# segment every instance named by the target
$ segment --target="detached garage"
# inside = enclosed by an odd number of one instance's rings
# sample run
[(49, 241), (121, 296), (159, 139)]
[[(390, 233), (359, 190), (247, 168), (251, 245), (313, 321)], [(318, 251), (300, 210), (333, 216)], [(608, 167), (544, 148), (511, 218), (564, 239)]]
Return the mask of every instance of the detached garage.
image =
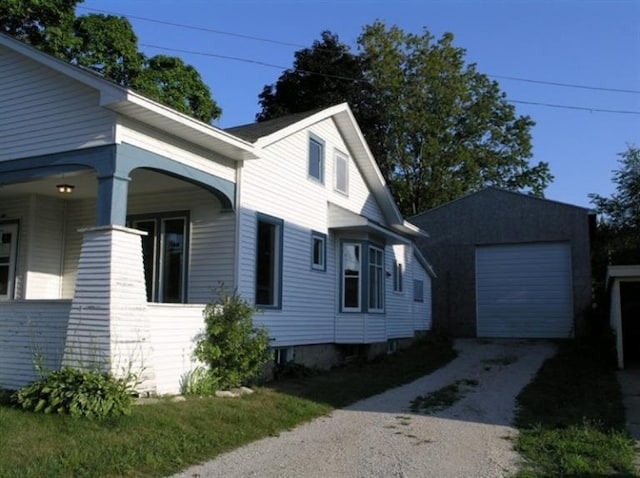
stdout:
[(591, 295), (591, 279), (589, 241), (590, 214), (588, 209), (493, 188), (489, 188), (456, 200), (412, 218), (413, 223), (430, 231), (431, 237), (420, 241), (422, 252), (430, 258), (439, 278), (433, 285), (433, 327), (457, 336), (537, 338), (568, 338), (580, 330), (590, 305)]

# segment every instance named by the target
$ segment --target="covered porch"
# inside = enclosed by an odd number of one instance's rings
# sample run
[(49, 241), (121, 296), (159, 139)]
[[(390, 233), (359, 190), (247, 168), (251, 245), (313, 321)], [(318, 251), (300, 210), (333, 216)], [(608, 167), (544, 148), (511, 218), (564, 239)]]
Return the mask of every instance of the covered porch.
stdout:
[(58, 369), (62, 364), (81, 367), (98, 366), (118, 374), (131, 372), (138, 376), (140, 392), (177, 393), (182, 375), (193, 367), (191, 352), (195, 338), (202, 326), (202, 308), (213, 299), (218, 283), (233, 289), (236, 279), (236, 245), (235, 182), (125, 143), (0, 163), (0, 347), (0, 388), (16, 389), (37, 378), (36, 368)]

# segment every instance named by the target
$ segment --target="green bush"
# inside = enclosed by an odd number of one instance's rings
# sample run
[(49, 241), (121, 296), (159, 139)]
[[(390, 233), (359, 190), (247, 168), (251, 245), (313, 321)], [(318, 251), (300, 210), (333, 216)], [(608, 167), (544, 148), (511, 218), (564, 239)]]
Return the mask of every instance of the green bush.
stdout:
[(208, 366), (207, 388), (223, 389), (237, 387), (260, 375), (264, 366), (270, 359), (269, 339), (265, 329), (256, 327), (253, 323), (252, 317), (257, 310), (240, 297), (237, 293), (226, 295), (221, 287), (219, 300), (208, 305), (204, 311), (205, 331), (198, 339), (195, 350), (194, 356)]
[(70, 367), (64, 367), (59, 371), (50, 371), (40, 379), (17, 391), (14, 395), (15, 402), (24, 410), (48, 414), (53, 413), (61, 414), (65, 413), (78, 417), (84, 417), (101, 419), (129, 414), (133, 403), (133, 391), (134, 377), (118, 378), (109, 373), (101, 372), (97, 370), (81, 370)]

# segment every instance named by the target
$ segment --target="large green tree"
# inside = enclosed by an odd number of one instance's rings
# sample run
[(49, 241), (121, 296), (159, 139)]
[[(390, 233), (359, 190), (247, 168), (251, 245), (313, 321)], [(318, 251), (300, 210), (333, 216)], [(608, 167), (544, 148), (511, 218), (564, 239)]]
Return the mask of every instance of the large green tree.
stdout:
[(211, 96), (211, 92), (195, 68), (186, 64), (179, 58), (160, 55), (149, 58), (139, 51), (137, 37), (127, 18), (111, 15), (93, 14), (76, 17), (75, 8), (83, 0), (3, 0), (0, 4), (0, 30), (43, 51), (74, 64), (94, 70), (106, 78), (123, 86), (130, 87), (151, 98), (207, 123), (219, 117), (222, 111)]
[(600, 254), (603, 261), (616, 264), (635, 264), (640, 263), (640, 147), (629, 146), (627, 150), (620, 154), (619, 169), (614, 171), (612, 180), (616, 187), (616, 191), (609, 197), (593, 194), (589, 195), (599, 216), (598, 229), (595, 244), (595, 252)]
[[(541, 195), (552, 178), (547, 163), (530, 164), (532, 120), (526, 116), (518, 116), (497, 83), (477, 71), (476, 66), (465, 62), (466, 50), (453, 46), (453, 35), (447, 33), (437, 40), (426, 30), (420, 35), (408, 33), (395, 26), (388, 28), (379, 21), (364, 28), (358, 40), (359, 52), (356, 56), (332, 34), (324, 32), (322, 41), (297, 53), (293, 69), (285, 72), (274, 85), (265, 87), (260, 97), (261, 111), (257, 120), (266, 120), (285, 114), (346, 101), (350, 103), (367, 140), (403, 214), (412, 215), (489, 185)], [(312, 72), (320, 73), (321, 79), (312, 80)], [(340, 70), (344, 62), (351, 68)], [(296, 101), (304, 95), (304, 102)]]

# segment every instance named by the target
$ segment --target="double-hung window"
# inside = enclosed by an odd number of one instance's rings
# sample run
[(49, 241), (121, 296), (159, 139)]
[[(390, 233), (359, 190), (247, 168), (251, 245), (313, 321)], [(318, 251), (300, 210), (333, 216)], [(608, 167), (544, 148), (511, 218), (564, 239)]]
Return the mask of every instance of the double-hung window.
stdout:
[(368, 276), (369, 284), (369, 291), (368, 296), (369, 300), (368, 305), (369, 311), (379, 312), (384, 310), (384, 254), (382, 249), (370, 245), (369, 250), (369, 272)]
[(361, 271), (362, 267), (361, 254), (361, 244), (357, 243), (343, 243), (342, 248), (342, 307), (343, 311), (361, 311), (361, 286), (362, 278)]
[(341, 246), (342, 250), (341, 291), (341, 312), (384, 312), (385, 285), (384, 262), (384, 250), (366, 242), (344, 241)]
[(421, 280), (416, 279), (415, 281), (414, 279), (414, 301), (417, 302), (424, 302), (424, 282)]
[(13, 299), (15, 276), (15, 269), (17, 250), (18, 223), (0, 223), (0, 300), (8, 300)]
[(185, 211), (130, 217), (128, 222), (133, 228), (145, 231), (147, 235), (142, 237), (142, 248), (147, 298), (148, 302), (173, 303), (185, 303), (187, 299), (188, 230), (189, 220), (189, 213)]
[(309, 136), (309, 150), (308, 173), (309, 177), (321, 183), (324, 183), (324, 142), (316, 136)]
[(272, 308), (281, 308), (282, 292), (282, 255), (283, 233), (283, 220), (262, 214), (258, 214), (256, 242), (256, 292), (255, 299), (256, 305)]
[(402, 264), (395, 261), (393, 269), (393, 290), (396, 292), (403, 292), (403, 268)]
[(326, 269), (326, 235), (312, 230), (311, 239), (311, 263), (312, 269), (316, 270), (325, 271)]
[(335, 156), (334, 171), (335, 169), (335, 181), (334, 186), (335, 190), (343, 194), (348, 195), (348, 157), (341, 153), (336, 151)]

